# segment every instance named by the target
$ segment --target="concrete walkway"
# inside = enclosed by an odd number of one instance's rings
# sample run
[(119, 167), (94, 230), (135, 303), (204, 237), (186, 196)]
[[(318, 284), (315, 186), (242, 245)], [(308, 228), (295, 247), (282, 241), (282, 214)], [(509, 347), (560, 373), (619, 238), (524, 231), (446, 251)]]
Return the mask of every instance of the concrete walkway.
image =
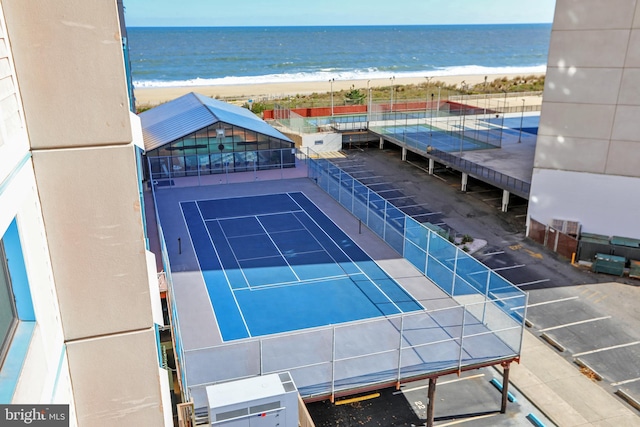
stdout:
[(551, 348), (529, 332), (524, 333), (521, 364), (511, 364), (510, 382), (551, 420), (559, 427), (587, 426), (602, 427), (623, 427), (640, 426), (640, 414), (627, 406), (592, 380), (583, 375), (576, 366), (572, 365), (559, 355)]

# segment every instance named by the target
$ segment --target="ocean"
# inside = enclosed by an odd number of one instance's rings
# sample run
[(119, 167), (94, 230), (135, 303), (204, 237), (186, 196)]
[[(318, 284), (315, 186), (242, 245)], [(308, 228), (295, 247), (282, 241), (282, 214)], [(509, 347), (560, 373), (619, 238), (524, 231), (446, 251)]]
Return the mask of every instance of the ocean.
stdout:
[(385, 26), (287, 27), (206, 27), (170, 28), (131, 27), (127, 29), (133, 80), (136, 87), (157, 87), (248, 84), (256, 83), (339, 80), (439, 76), (481, 74), (528, 74), (545, 72), (552, 24), (508, 24), (502, 25)]

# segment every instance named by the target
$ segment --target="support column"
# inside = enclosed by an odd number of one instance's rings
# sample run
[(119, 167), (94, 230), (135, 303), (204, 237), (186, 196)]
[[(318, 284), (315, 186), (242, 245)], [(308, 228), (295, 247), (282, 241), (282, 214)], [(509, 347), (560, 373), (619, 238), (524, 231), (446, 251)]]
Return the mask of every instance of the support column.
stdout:
[(406, 161), (407, 154), (407, 150), (406, 147), (402, 147), (402, 161)]
[(436, 385), (437, 377), (435, 378), (429, 378), (428, 393), (428, 403), (427, 410), (426, 427), (434, 427), (434, 413), (435, 397)]
[(384, 147), (384, 139), (385, 138), (381, 137), (379, 139), (379, 148), (382, 150)]
[(429, 176), (434, 174), (434, 170), (435, 162), (433, 158), (429, 158), (428, 169)]
[(510, 194), (510, 192), (506, 190), (503, 190), (502, 203), (502, 212), (507, 212)]
[(462, 192), (466, 192), (467, 191), (468, 175), (468, 174), (463, 172), (462, 174), (461, 189)]
[(506, 413), (508, 398), (509, 373), (510, 371), (510, 362), (503, 364), (503, 370), (502, 393), (502, 397), (501, 408), (500, 413), (504, 414)]

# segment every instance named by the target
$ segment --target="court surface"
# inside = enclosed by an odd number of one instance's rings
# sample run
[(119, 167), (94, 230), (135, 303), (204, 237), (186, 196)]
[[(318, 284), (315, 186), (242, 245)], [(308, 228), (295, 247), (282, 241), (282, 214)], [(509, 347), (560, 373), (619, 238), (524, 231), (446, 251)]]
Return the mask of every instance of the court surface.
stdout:
[[(432, 129), (425, 125), (415, 126), (386, 126), (375, 131), (388, 137), (392, 137), (404, 142), (409, 145), (426, 151), (428, 146), (441, 151), (448, 152), (481, 150), (485, 149), (496, 148), (486, 141), (496, 140), (499, 136), (500, 128), (488, 122), (484, 128), (469, 128), (459, 124), (455, 124), (449, 125), (450, 129), (448, 132), (438, 128)], [(460, 135), (464, 130), (464, 136)]]
[(333, 222), (301, 192), (286, 193), (181, 202), (181, 208), (223, 341), (227, 341), (266, 335), (414, 311), (424, 309), (403, 288), (384, 271)]

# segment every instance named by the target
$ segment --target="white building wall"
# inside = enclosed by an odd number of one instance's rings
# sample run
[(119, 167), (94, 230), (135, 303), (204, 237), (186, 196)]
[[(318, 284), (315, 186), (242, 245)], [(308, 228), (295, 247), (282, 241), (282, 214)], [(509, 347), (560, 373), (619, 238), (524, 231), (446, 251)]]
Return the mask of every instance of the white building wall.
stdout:
[(36, 321), (18, 369), (19, 376), (6, 403), (70, 403), (70, 425), (93, 426), (131, 425), (142, 426), (173, 425), (167, 372), (159, 367), (155, 325), (163, 322), (153, 256), (146, 250), (137, 180), (136, 143), (142, 141), (140, 126), (129, 109), (116, 2), (88, 2), (81, 0), (43, 3), (37, 0), (1, 0), (0, 13), (0, 238), (15, 218), (17, 224)]
[(548, 64), (535, 159), (528, 216), (545, 224), (555, 219), (579, 221), (584, 232), (640, 238), (640, 224), (632, 213), (637, 212), (640, 193), (640, 95), (640, 7), (635, 0), (557, 0), (549, 52)]
[(23, 358), (17, 382), (0, 384), (13, 390), (11, 400), (3, 403), (70, 403), (70, 425), (76, 425), (74, 404), (71, 398), (71, 383), (66, 358), (66, 352), (55, 285), (52, 274), (45, 228), (43, 222), (28, 138), (12, 55), (6, 29), (4, 14), (0, 12), (0, 238), (4, 235), (11, 222), (16, 219), (26, 272), (30, 286), (31, 296), (36, 322), (27, 351)]
[(306, 153), (308, 148), (315, 152), (336, 152), (342, 150), (342, 135), (339, 133), (316, 133), (312, 134), (302, 134), (302, 143), (301, 152)]

